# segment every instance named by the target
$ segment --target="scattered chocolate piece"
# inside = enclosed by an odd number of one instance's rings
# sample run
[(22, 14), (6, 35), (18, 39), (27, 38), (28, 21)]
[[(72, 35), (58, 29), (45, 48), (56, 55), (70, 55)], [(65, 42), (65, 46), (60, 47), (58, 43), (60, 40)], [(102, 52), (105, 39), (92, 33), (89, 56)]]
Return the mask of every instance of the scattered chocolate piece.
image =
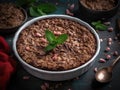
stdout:
[(47, 87), (45, 88), (49, 88), (49, 83), (47, 83), (45, 81), (44, 85)]
[(43, 84), (42, 86), (41, 84), (41, 89), (43, 90), (47, 90), (46, 86)]
[(117, 36), (120, 41), (120, 34), (118, 32)]
[(118, 54), (119, 56), (118, 51), (114, 51), (113, 56), (118, 56)]
[(108, 42), (108, 46), (111, 46), (112, 42)]
[(110, 22), (104, 22), (105, 23), (103, 24), (108, 26), (112, 23)]
[(27, 80), (31, 77), (29, 76), (23, 76), (24, 81), (25, 80)]
[(108, 38), (108, 43), (107, 41), (108, 46), (111, 46), (113, 40), (111, 39), (113, 38)]
[(57, 83), (55, 86), (55, 88), (59, 88), (62, 84), (63, 83)]
[(66, 9), (66, 13), (67, 15), (74, 16), (74, 12), (73, 14), (69, 9)]
[(115, 41), (119, 39), (118, 38), (116, 35), (114, 38)]
[(98, 68), (96, 66), (94, 69), (94, 72), (97, 72), (98, 70)]
[(73, 10), (75, 6), (75, 4), (71, 4), (73, 5), (70, 5), (70, 10)]
[(120, 45), (120, 42), (117, 43)]
[(111, 59), (111, 55), (106, 55), (106, 59), (108, 60)]
[(106, 52), (110, 51), (110, 47), (106, 47), (105, 52)]
[(79, 80), (79, 77), (76, 77), (75, 80)]
[(114, 28), (113, 30), (113, 27), (109, 27), (108, 30), (109, 32), (113, 32)]
[(100, 42), (103, 42), (103, 39), (100, 39)]
[(99, 62), (101, 63), (105, 63), (107, 61), (105, 59), (101, 58), (100, 58)]
[(108, 42), (112, 42), (112, 38), (108, 38)]

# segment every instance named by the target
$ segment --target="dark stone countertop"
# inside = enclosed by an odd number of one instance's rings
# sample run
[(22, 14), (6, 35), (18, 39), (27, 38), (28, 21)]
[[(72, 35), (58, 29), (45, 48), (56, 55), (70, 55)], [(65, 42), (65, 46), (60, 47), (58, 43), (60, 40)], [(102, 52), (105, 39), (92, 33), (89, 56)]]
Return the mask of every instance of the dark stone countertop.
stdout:
[[(96, 62), (94, 64), (87, 72), (80, 76), (71, 80), (55, 82), (50, 81), (42, 80), (31, 75), (25, 70), (23, 68), (19, 62), (18, 63), (17, 69), (15, 73), (12, 77), (9, 84), (8, 85), (8, 89), (6, 90), (43, 90), (40, 88), (44, 86), (42, 85), (45, 85), (49, 83), (49, 89), (47, 90), (120, 90), (120, 62), (118, 62), (118, 63), (115, 68), (114, 68), (112, 81), (106, 84), (101, 84), (95, 81), (94, 76), (95, 75), (94, 68), (97, 67), (107, 66), (111, 64), (112, 62), (116, 57), (111, 54), (115, 51), (118, 51), (119, 55), (120, 53), (120, 41), (118, 40), (114, 40), (116, 36), (116, 33), (118, 33), (118, 30), (115, 28), (116, 24), (116, 17), (117, 19), (120, 15), (120, 10), (116, 15), (108, 20), (109, 22), (110, 20), (111, 24), (109, 27), (113, 26), (114, 30), (113, 32), (103, 31), (97, 31), (98, 35), (99, 35), (100, 39), (102, 39), (100, 52), (96, 59)], [(65, 14), (65, 11), (67, 7), (67, 3), (64, 3), (64, 0), (58, 0), (62, 2), (59, 2), (57, 8), (58, 6), (57, 12), (56, 10), (55, 14)], [(2, 35), (2, 36), (6, 38), (7, 41), (10, 45), (12, 48), (12, 41), (15, 33), (10, 34)], [(111, 50), (110, 51), (106, 53), (104, 51), (107, 46), (107, 42), (108, 38), (112, 38), (113, 40), (111, 47), (110, 45)], [(98, 62), (100, 58), (105, 58), (105, 54), (107, 55), (110, 54), (112, 58), (105, 63), (102, 63)], [(71, 0), (72, 2), (68, 2), (71, 4), (75, 2), (76, 7), (77, 9), (77, 0)], [(52, 0), (55, 2), (56, 2), (56, 0)], [(69, 1), (70, 1), (70, 0), (66, 0)], [(51, 0), (47, 0), (49, 1)]]

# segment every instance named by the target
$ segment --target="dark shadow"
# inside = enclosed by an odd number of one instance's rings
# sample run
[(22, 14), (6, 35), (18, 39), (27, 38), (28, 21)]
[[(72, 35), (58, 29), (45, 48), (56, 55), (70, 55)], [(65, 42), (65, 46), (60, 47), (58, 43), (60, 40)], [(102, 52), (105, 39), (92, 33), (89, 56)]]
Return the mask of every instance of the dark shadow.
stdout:
[(120, 15), (118, 18), (117, 16), (115, 23), (116, 23), (115, 30), (116, 35), (118, 38), (119, 41), (120, 39)]
[(85, 17), (85, 14), (84, 16), (82, 12), (81, 14), (79, 10), (76, 10), (72, 13), (74, 13), (74, 16), (80, 19), (89, 23), (91, 22), (91, 20)]
[(92, 90), (100, 90), (107, 85), (108, 85), (109, 81), (108, 83), (101, 83), (97, 81), (95, 80), (97, 79), (93, 79), (92, 84), (91, 82)]
[(86, 17), (88, 16), (84, 14), (79, 11), (79, 9), (74, 11), (73, 10), (74, 16), (75, 17), (76, 17), (90, 24), (92, 23), (90, 22), (101, 20), (102, 22), (109, 21), (110, 21), (111, 18), (105, 18), (107, 19), (104, 18), (100, 19), (96, 19), (88, 17)]

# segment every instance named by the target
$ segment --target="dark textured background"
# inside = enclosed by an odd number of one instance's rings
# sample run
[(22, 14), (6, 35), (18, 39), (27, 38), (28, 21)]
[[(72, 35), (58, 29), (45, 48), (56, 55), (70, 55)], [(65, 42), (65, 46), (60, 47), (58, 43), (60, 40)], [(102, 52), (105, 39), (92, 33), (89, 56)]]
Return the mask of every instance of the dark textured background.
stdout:
[[(106, 84), (101, 84), (95, 81), (94, 76), (95, 75), (94, 68), (97, 67), (107, 66), (111, 64), (112, 62), (116, 57), (111, 55), (114, 51), (118, 51), (120, 55), (120, 41), (118, 40), (113, 40), (113, 42), (111, 46), (111, 51), (107, 53), (104, 52), (105, 49), (107, 45), (107, 39), (111, 37), (112, 38), (114, 39), (116, 35), (117, 32), (118, 34), (118, 29), (115, 28), (116, 22), (115, 24), (116, 18), (120, 17), (120, 10), (119, 10), (114, 17), (113, 17), (106, 21), (110, 21), (111, 23), (110, 27), (111, 26), (114, 27), (114, 31), (113, 32), (103, 31), (97, 31), (99, 35), (99, 37), (103, 39), (103, 42), (101, 42), (101, 47), (100, 52), (96, 59), (96, 61), (92, 67), (85, 73), (77, 78), (70, 80), (66, 81), (56, 82), (42, 80), (31, 75), (23, 69), (23, 68), (18, 61), (17, 70), (15, 73), (12, 77), (9, 84), (8, 85), (8, 89), (6, 90), (42, 90), (40, 86), (46, 83), (49, 83), (50, 89), (47, 90), (50, 90), (85, 90), (120, 90), (120, 62), (118, 62), (118, 63), (114, 69), (113, 73), (113, 77), (111, 82)], [(79, 17), (79, 14), (81, 13), (77, 13), (78, 7), (78, 0), (41, 0), (43, 1), (47, 1), (55, 3), (58, 2), (57, 8), (57, 12), (56, 10), (55, 14), (65, 14), (65, 13), (66, 8), (68, 8), (68, 3), (70, 4), (75, 3), (75, 10), (73, 12), (75, 13), (75, 17)], [(12, 41), (15, 33), (10, 34), (2, 35), (2, 36), (6, 38), (7, 41), (10, 45), (12, 48)], [(105, 63), (99, 63), (99, 58), (105, 58), (105, 54), (109, 54), (113, 57)], [(28, 79), (23, 79), (25, 76), (30, 78)], [(6, 0), (0, 0), (1, 2)], [(7, 0), (10, 1), (15, 1), (13, 0)], [(17, 62), (17, 59), (16, 60)]]

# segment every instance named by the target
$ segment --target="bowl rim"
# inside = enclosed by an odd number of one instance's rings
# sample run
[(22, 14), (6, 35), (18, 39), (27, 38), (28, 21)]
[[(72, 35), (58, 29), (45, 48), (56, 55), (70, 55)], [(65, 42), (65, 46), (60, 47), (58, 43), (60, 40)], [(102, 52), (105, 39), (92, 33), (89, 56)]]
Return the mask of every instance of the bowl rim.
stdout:
[[(13, 5), (17, 8), (21, 10), (21, 11), (24, 15), (24, 19), (21, 23), (20, 25), (15, 26), (7, 28), (0, 28), (0, 31), (4, 30), (9, 30), (14, 29), (18, 27), (19, 27), (26, 22), (28, 17), (27, 14), (26, 10), (22, 7), (17, 5), (17, 4), (10, 2), (1, 2), (6, 4), (9, 3)], [(3, 31), (3, 32), (4, 32), (5, 31)]]
[(108, 10), (93, 10), (89, 8), (88, 8), (81, 3), (81, 0), (79, 0), (79, 4), (81, 4), (83, 8), (84, 7), (86, 9), (90, 11), (97, 12), (108, 12), (112, 11), (118, 7), (119, 7), (120, 0), (114, 0), (117, 1), (116, 5), (112, 8)]
[[(82, 68), (83, 68), (89, 64), (93, 61), (94, 61), (94, 60), (99, 53), (100, 49), (100, 40), (98, 35), (96, 31), (87, 23), (75, 17), (69, 16), (67, 15), (54, 14), (50, 15), (46, 15), (34, 18), (28, 21), (23, 25), (19, 28), (19, 29), (15, 34), (15, 35), (13, 39), (13, 51), (15, 55), (22, 64), (25, 65), (31, 69), (35, 70), (36, 71), (48, 74), (62, 74), (65, 73), (63, 74), (73, 72)], [(25, 28), (37, 21), (40, 20), (48, 18), (54, 18), (54, 17), (58, 18), (69, 19), (73, 21), (75, 21), (81, 24), (86, 26), (87, 28), (91, 30), (91, 31), (94, 35), (96, 39), (97, 44), (96, 48), (96, 52), (92, 58), (84, 64), (79, 66), (80, 67), (78, 67), (71, 69), (62, 71), (58, 71), (46, 70), (38, 68), (35, 67), (25, 62), (19, 55), (17, 51), (16, 44), (18, 38), (21, 31)]]

